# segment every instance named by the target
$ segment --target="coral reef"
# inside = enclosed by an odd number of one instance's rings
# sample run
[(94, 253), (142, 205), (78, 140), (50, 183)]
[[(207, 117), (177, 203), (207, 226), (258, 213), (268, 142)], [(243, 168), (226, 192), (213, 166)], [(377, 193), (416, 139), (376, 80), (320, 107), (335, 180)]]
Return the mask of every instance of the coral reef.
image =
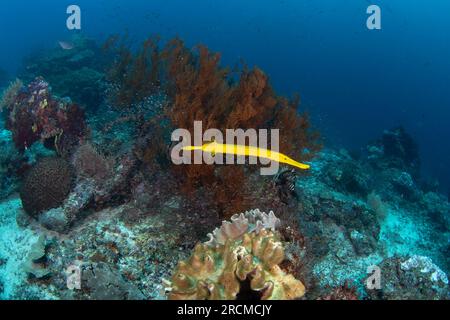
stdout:
[(391, 167), (392, 168), (402, 168), (416, 178), (420, 177), (420, 161), (418, 147), (413, 138), (401, 127), (384, 131), (381, 138), (371, 143), (367, 146), (368, 158), (373, 164), (381, 168)]
[(43, 159), (36, 164), (29, 172), (24, 180), (20, 193), (23, 206), (25, 211), (33, 217), (37, 217), (44, 211), (60, 206), (72, 190), (74, 179), (73, 169), (68, 162), (60, 158), (53, 157)]
[(72, 49), (68, 50), (64, 50), (59, 46), (32, 55), (25, 59), (23, 69), (19, 76), (26, 82), (31, 82), (37, 77), (43, 77), (52, 85), (53, 93), (61, 97), (71, 97), (74, 102), (83, 106), (90, 110), (96, 110), (104, 100), (104, 80), (105, 76), (103, 72), (106, 60), (101, 49), (96, 42), (87, 38), (80, 34), (73, 37), (70, 41)]
[[(113, 168), (111, 162), (107, 162), (94, 164), (90, 163), (89, 168), (83, 167), (83, 163), (77, 162), (74, 164), (82, 167), (75, 167), (76, 177), (76, 181), (71, 189), (57, 205), (50, 210), (43, 212), (39, 215), (39, 222), (46, 228), (59, 232), (67, 232), (76, 222), (84, 219), (91, 210), (100, 210), (106, 205), (120, 204), (130, 197), (129, 185), (131, 177), (131, 173), (135, 166), (135, 161), (133, 158), (125, 157), (118, 162)], [(88, 175), (90, 166), (100, 166), (108, 164), (108, 167), (102, 169), (103, 173), (96, 171), (94, 176)], [(94, 157), (101, 156), (95, 152)], [(85, 146), (80, 147), (85, 149)], [(86, 152), (91, 152), (91, 149)], [(91, 170), (90, 173), (95, 173)]]
[[(277, 96), (270, 84), (268, 76), (258, 68), (251, 70), (244, 68), (235, 82), (227, 68), (220, 67), (220, 55), (209, 51), (205, 46), (198, 46), (195, 51), (188, 49), (181, 40), (177, 39), (171, 41), (160, 51), (153, 39), (147, 40), (140, 51), (134, 54), (122, 45), (118, 45), (116, 37), (105, 45), (114, 52), (119, 52), (118, 57), (109, 72), (109, 80), (117, 91), (114, 97), (119, 100), (119, 104), (131, 105), (152, 93), (157, 86), (163, 94), (166, 101), (163, 119), (152, 120), (143, 128), (165, 124), (166, 128), (139, 133), (141, 137), (149, 135), (149, 144), (141, 144), (139, 153), (145, 155), (144, 161), (153, 166), (161, 159), (166, 159), (169, 137), (166, 132), (174, 128), (184, 128), (193, 133), (194, 121), (202, 121), (204, 130), (214, 128), (224, 131), (228, 129), (280, 129), (280, 147), (283, 152), (302, 161), (311, 160), (320, 147), (317, 133), (311, 129), (308, 116), (297, 112), (299, 102), (297, 98), (290, 101), (286, 98)], [(246, 182), (249, 169), (244, 166), (239, 167), (198, 165), (170, 166), (183, 192), (192, 194), (201, 187), (207, 189), (209, 201), (216, 206), (223, 216), (229, 216), (235, 212), (243, 211), (258, 204), (255, 196), (251, 194), (250, 187)], [(155, 137), (158, 133), (164, 135), (156, 138), (162, 145), (155, 143)], [(138, 113), (140, 108), (135, 108)]]
[(331, 292), (324, 296), (319, 298), (319, 300), (360, 300), (360, 298), (355, 287), (353, 287), (347, 282), (346, 281), (343, 285), (332, 289)]
[(433, 263), (431, 259), (427, 257), (414, 255), (409, 257), (395, 257), (384, 260), (380, 265), (382, 271), (381, 275), (382, 287), (380, 290), (368, 290), (369, 297), (373, 299), (402, 300), (431, 300), (450, 299), (450, 293), (448, 283), (448, 279), (445, 273)]
[[(191, 50), (178, 38), (159, 48), (157, 39), (149, 39), (135, 51), (117, 38), (110, 39), (102, 52), (96, 44), (78, 37), (70, 50), (57, 49), (29, 59), (23, 77), (28, 87), (17, 81), (4, 93), (2, 105), (7, 127), (0, 121), (0, 299), (311, 299), (334, 300), (375, 299), (448, 299), (450, 204), (435, 184), (422, 182), (419, 174), (420, 162), (417, 145), (404, 129), (387, 130), (358, 157), (345, 150), (320, 149), (320, 141), (311, 126), (307, 115), (298, 113), (299, 98), (289, 100), (275, 93), (266, 74), (257, 67), (234, 72), (220, 65), (220, 56), (201, 46)], [(192, 129), (194, 120), (202, 120), (204, 128), (280, 129), (281, 151), (301, 161), (313, 162), (307, 175), (281, 167), (276, 176), (261, 177), (255, 165), (173, 166), (169, 160), (171, 131), (175, 128)], [(381, 267), (382, 290), (369, 290), (365, 283), (371, 266)], [(80, 268), (81, 289), (68, 288), (67, 282), (71, 267)], [(78, 103), (87, 107), (86, 120)], [(15, 193), (22, 181), (21, 200)], [(61, 96), (71, 96), (77, 104), (71, 102)], [(243, 211), (257, 207), (262, 210)]]
[(6, 198), (18, 190), (19, 181), (20, 181), (18, 173), (20, 166), (23, 161), (23, 157), (16, 149), (13, 142), (11, 140), (11, 133), (0, 126), (0, 149), (2, 150), (0, 153), (0, 199), (4, 199)]
[(77, 176), (81, 178), (89, 179), (90, 178), (95, 180), (99, 185), (103, 181), (107, 180), (113, 176), (113, 169), (115, 165), (113, 158), (107, 158), (101, 154), (89, 143), (84, 143), (78, 147), (75, 153), (74, 153), (72, 162), (77, 171)]
[(82, 266), (81, 277), (81, 285), (88, 294), (85, 294), (85, 299), (87, 298), (95, 300), (143, 300), (144, 297), (137, 287), (123, 279), (119, 273), (108, 265), (100, 262)]
[(109, 83), (108, 98), (114, 105), (120, 108), (135, 108), (150, 96), (156, 93), (159, 88), (160, 80), (161, 56), (158, 47), (157, 39), (146, 39), (137, 53), (133, 53), (123, 41), (119, 43), (119, 36), (112, 36), (103, 44), (103, 49), (107, 52), (113, 52), (116, 57), (112, 65), (106, 73), (106, 79)]
[[(338, 288), (348, 281), (354, 283), (359, 297), (367, 297), (364, 281), (368, 266), (379, 265), (387, 257), (408, 255), (412, 252), (429, 257), (447, 273), (449, 269), (447, 237), (450, 231), (448, 227), (448, 200), (434, 192), (425, 192), (420, 189), (420, 184), (415, 181), (411, 189), (414, 196), (407, 197), (405, 189), (399, 188), (393, 181), (397, 174), (408, 171), (408, 166), (400, 168), (398, 160), (393, 162), (391, 154), (385, 160), (381, 154), (375, 163), (370, 154), (366, 157), (354, 158), (344, 150), (327, 150), (317, 156), (312, 169), (312, 175), (296, 181), (296, 192), (300, 200), (297, 211), (300, 222), (299, 227), (305, 238), (306, 255), (303, 259), (305, 264), (300, 272), (308, 288), (307, 299), (313, 299), (326, 296), (330, 293), (326, 288)], [(359, 178), (369, 193), (357, 191), (344, 180), (340, 179), (343, 168), (347, 167), (348, 162), (353, 168), (352, 175)]]
[(0, 101), (0, 111), (3, 111), (4, 108), (9, 108), (7, 107), (13, 105), (18, 94), (23, 87), (23, 83), (20, 79), (16, 79), (15, 81), (10, 83), (8, 87), (3, 91), (2, 97)]
[[(2, 205), (2, 212), (7, 220), (0, 220), (1, 239), (5, 238), (5, 251), (2, 242), (0, 245), (0, 256), (9, 257), (5, 273), (14, 277), (7, 285), (7, 292), (4, 297), (11, 299), (29, 298), (36, 299), (95, 299), (99, 298), (116, 299), (128, 298), (133, 299), (163, 299), (161, 279), (168, 278), (179, 260), (185, 259), (198, 237), (199, 224), (210, 230), (214, 226), (212, 222), (199, 215), (192, 215), (192, 221), (188, 222), (180, 214), (179, 200), (172, 197), (153, 209), (154, 213), (143, 216), (138, 223), (130, 224), (124, 216), (129, 210), (129, 204), (106, 209), (94, 213), (74, 226), (64, 234), (55, 233), (42, 228), (37, 222), (25, 222), (20, 229), (15, 223), (20, 220), (20, 201), (13, 200)], [(43, 279), (36, 279), (29, 275), (24, 263), (41, 235), (45, 235), (45, 268), (50, 273)], [(67, 286), (67, 268), (74, 265), (81, 267), (82, 283), (81, 290), (70, 290)], [(17, 247), (11, 246), (11, 240), (21, 244), (20, 250), (16, 252)], [(98, 269), (98, 285), (94, 280)], [(0, 279), (2, 276), (2, 267), (0, 267)]]
[[(438, 222), (437, 217), (447, 217), (449, 203), (443, 197), (431, 192), (424, 193), (421, 201), (412, 204), (404, 200), (398, 191), (392, 191), (389, 198), (383, 188), (373, 189), (373, 196), (378, 195), (386, 209), (385, 216), (377, 214), (375, 208), (365, 196), (328, 185), (330, 181), (323, 168), (333, 163), (337, 166), (347, 159), (348, 154), (327, 149), (322, 152), (314, 163), (312, 175), (294, 181), (299, 201), (292, 200), (289, 205), (270, 201), (277, 209), (281, 222), (257, 211), (234, 216), (232, 222), (224, 223), (207, 237), (206, 233), (219, 224), (207, 205), (198, 210), (192, 208), (192, 201), (172, 192), (172, 181), (168, 172), (152, 173), (150, 181), (126, 180), (132, 195), (122, 206), (108, 200), (105, 208), (95, 213), (88, 209), (77, 209), (77, 217), (63, 234), (57, 234), (41, 228), (39, 223), (27, 222), (18, 230), (15, 220), (20, 211), (20, 201), (14, 199), (1, 205), (5, 219), (0, 223), (1, 236), (21, 244), (20, 255), (0, 245), (0, 257), (7, 257), (5, 267), (0, 266), (0, 279), (5, 279), (1, 272), (15, 277), (9, 281), (3, 281), (6, 293), (1, 297), (47, 299), (124, 299), (163, 299), (161, 279), (170, 279), (179, 261), (192, 261), (188, 255), (198, 240), (202, 239), (200, 253), (217, 253), (217, 248), (224, 248), (223, 239), (229, 236), (234, 239), (231, 244), (238, 246), (249, 230), (261, 229), (276, 243), (282, 243), (285, 259), (277, 265), (283, 272), (301, 280), (308, 289), (304, 299), (385, 299), (398, 297), (431, 299), (444, 297), (445, 289), (419, 291), (431, 283), (430, 279), (436, 270), (439, 280), (448, 270), (447, 239), (449, 232)], [(42, 234), (47, 235), (44, 270), (49, 274), (41, 280), (31, 277), (23, 266), (34, 245)], [(390, 274), (397, 277), (383, 260), (391, 256), (403, 256), (396, 264), (397, 271), (402, 264), (410, 270), (402, 270), (399, 274), (415, 275), (404, 290), (390, 291), (383, 283), (399, 283), (387, 281)], [(383, 295), (368, 291), (365, 285), (368, 266), (378, 265), (387, 278), (382, 281)], [(83, 276), (82, 290), (69, 290), (66, 286), (67, 275), (63, 271), (75, 261), (81, 261)], [(261, 298), (261, 291), (252, 291), (250, 281), (239, 281), (240, 293), (234, 296), (239, 299)], [(420, 273), (426, 264), (408, 262), (411, 252), (432, 258), (434, 267), (430, 273)], [(89, 280), (97, 267), (101, 269), (98, 286)], [(275, 187), (270, 194), (260, 196), (261, 201), (275, 197), (277, 192)], [(82, 196), (75, 197), (74, 192), (70, 197), (74, 203), (81, 203)], [(358, 166), (371, 173), (363, 158)], [(111, 290), (99, 292), (109, 284)], [(65, 205), (52, 211), (64, 210)], [(130, 295), (123, 293), (129, 288)], [(278, 231), (271, 231), (273, 225)], [(213, 246), (205, 245), (209, 241)]]
[(283, 272), (279, 266), (284, 259), (284, 249), (276, 234), (272, 230), (278, 221), (272, 211), (269, 215), (256, 211), (234, 216), (231, 222), (224, 222), (220, 229), (216, 229), (208, 242), (196, 246), (192, 255), (189, 260), (180, 262), (175, 271), (171, 282), (166, 282), (169, 299), (184, 300), (192, 299), (199, 300), (232, 300), (240, 298), (248, 298), (253, 294), (261, 299), (283, 300), (301, 298), (305, 292), (305, 288), (303, 284), (292, 276)]
[(54, 149), (61, 154), (65, 154), (85, 136), (87, 132), (84, 119), (84, 113), (81, 108), (67, 100), (62, 100), (52, 96), (50, 89), (49, 84), (41, 78), (37, 78), (15, 96), (6, 107), (7, 127), (13, 134), (13, 139), (16, 146), (20, 151), (27, 149), (33, 145), (36, 141), (42, 141), (48, 147)]
[(51, 272), (47, 269), (45, 265), (46, 249), (47, 245), (45, 236), (41, 235), (40, 237), (32, 247), (23, 266), (25, 272), (35, 279), (41, 279), (45, 278), (49, 276)]

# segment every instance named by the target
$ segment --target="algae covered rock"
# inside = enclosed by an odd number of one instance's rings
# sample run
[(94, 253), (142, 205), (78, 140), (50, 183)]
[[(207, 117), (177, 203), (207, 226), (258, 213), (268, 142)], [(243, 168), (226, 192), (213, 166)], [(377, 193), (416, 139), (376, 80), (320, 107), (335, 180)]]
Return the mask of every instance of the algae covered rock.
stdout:
[(381, 289), (377, 290), (368, 290), (369, 299), (380, 300), (432, 300), (449, 299), (450, 297), (447, 275), (429, 258), (424, 256), (414, 255), (409, 257), (395, 257), (386, 259), (380, 264), (381, 274)]
[(175, 271), (171, 281), (165, 281), (168, 298), (172, 300), (232, 300), (253, 297), (257, 297), (263, 300), (287, 300), (301, 298), (305, 292), (305, 286), (290, 274), (286, 274), (279, 266), (285, 258), (284, 248), (277, 233), (271, 230), (277, 223), (277, 219), (273, 213), (266, 214), (256, 210), (233, 216), (232, 222), (224, 222), (220, 229), (216, 229), (209, 242), (197, 244), (191, 257), (186, 261), (181, 261)]
[(89, 264), (83, 267), (81, 275), (82, 286), (87, 294), (87, 296), (83, 296), (84, 299), (97, 300), (143, 300), (144, 297), (137, 287), (127, 281), (112, 267), (104, 263), (92, 263), (94, 264)]

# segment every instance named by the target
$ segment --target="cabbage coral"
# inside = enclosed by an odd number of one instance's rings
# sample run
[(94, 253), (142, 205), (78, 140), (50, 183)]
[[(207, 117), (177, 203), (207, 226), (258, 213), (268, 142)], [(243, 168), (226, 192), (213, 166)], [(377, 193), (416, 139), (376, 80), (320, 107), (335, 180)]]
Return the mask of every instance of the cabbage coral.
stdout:
[[(233, 216), (231, 222), (224, 222), (221, 228), (215, 230), (208, 242), (199, 244), (195, 248), (191, 257), (186, 261), (179, 262), (171, 281), (165, 281), (168, 298), (172, 300), (234, 300), (247, 294), (257, 294), (263, 300), (289, 300), (302, 297), (306, 291), (304, 285), (290, 274), (286, 274), (279, 266), (284, 259), (284, 250), (283, 245), (274, 229), (279, 222), (273, 213), (266, 214), (256, 209), (242, 214)], [(249, 282), (249, 289), (244, 285)]]

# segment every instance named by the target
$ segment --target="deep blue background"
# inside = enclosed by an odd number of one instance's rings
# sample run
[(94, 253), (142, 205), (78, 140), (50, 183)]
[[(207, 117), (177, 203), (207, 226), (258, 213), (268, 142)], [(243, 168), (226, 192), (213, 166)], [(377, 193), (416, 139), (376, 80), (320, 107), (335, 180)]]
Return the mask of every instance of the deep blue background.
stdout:
[[(441, 180), (441, 184), (450, 185), (450, 121), (450, 0), (393, 0), (389, 1), (295, 0), (55, 0), (3, 0), (0, 5), (0, 37), (2, 44), (0, 54), (0, 67), (15, 73), (23, 56), (38, 48), (53, 46), (60, 40), (69, 39), (70, 33), (65, 29), (66, 9), (70, 3), (82, 6), (83, 32), (90, 36), (103, 38), (113, 33), (123, 33), (126, 29), (137, 40), (158, 33), (164, 40), (178, 34), (190, 45), (202, 43), (223, 54), (223, 63), (235, 65), (242, 58), (250, 65), (257, 64), (269, 74), (276, 89), (281, 93), (290, 95), (297, 91), (301, 94), (303, 106), (310, 111), (331, 145), (359, 149), (369, 140), (378, 137), (384, 129), (402, 124), (416, 137), (420, 144), (425, 171)], [(372, 3), (382, 7), (382, 31), (370, 31), (366, 29), (366, 9)]]

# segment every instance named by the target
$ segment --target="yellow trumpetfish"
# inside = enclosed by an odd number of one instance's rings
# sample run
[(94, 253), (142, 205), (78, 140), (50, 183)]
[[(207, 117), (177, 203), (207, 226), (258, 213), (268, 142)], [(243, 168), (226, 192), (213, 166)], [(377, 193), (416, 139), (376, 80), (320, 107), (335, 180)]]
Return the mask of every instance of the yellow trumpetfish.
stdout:
[(207, 152), (213, 154), (231, 154), (239, 156), (245, 156), (252, 157), (263, 158), (293, 166), (303, 170), (307, 170), (310, 169), (310, 165), (305, 164), (298, 162), (287, 156), (279, 152), (273, 151), (266, 149), (257, 147), (241, 145), (229, 144), (220, 144), (214, 141), (215, 142), (208, 143), (201, 146), (186, 146), (181, 149), (187, 151), (200, 151)]

